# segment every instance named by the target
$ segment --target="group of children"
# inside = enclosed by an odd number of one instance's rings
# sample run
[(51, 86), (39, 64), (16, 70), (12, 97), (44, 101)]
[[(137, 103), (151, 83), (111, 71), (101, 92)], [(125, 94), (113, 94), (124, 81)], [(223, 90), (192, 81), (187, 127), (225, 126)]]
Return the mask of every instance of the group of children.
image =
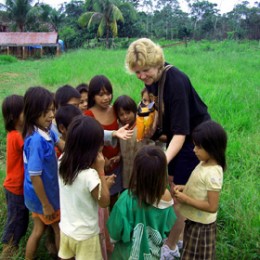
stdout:
[[(33, 228), (26, 245), (25, 259), (34, 259), (41, 238), (47, 227), (52, 227), (59, 259), (158, 259), (165, 259), (161, 254), (161, 248), (175, 222), (176, 218), (173, 207), (173, 198), (179, 202), (181, 212), (186, 219), (182, 259), (190, 259), (188, 255), (195, 252), (199, 258), (200, 253), (195, 245), (207, 241), (209, 235), (214, 254), (216, 214), (223, 177), (223, 171), (226, 167), (225, 156), (227, 137), (223, 128), (214, 121), (207, 121), (196, 128), (193, 133), (194, 151), (201, 163), (195, 168), (186, 186), (175, 186), (173, 190), (169, 188), (166, 157), (164, 151), (158, 146), (147, 144), (147, 129), (154, 129), (153, 120), (156, 116), (156, 106), (146, 90), (142, 92), (142, 101), (138, 107), (131, 97), (124, 95), (117, 97), (112, 107), (113, 91), (112, 85), (108, 78), (102, 75), (96, 75), (88, 84), (82, 84), (75, 88), (68, 85), (60, 87), (54, 94), (42, 87), (30, 87), (23, 96), (13, 95), (4, 99), (2, 106), (2, 112), (7, 133), (7, 174), (4, 182), (7, 204), (7, 220), (2, 239), (3, 247), (2, 256), (10, 254), (17, 248), (20, 240), (27, 230), (30, 210), (33, 221)], [(201, 235), (192, 233), (192, 226), (199, 223), (204, 229), (204, 239)]]

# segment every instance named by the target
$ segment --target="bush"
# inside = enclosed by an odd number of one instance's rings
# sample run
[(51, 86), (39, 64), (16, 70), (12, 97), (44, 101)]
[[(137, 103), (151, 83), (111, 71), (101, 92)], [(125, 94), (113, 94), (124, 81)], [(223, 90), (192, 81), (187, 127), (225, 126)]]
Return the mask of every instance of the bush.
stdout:
[(17, 58), (13, 56), (9, 55), (0, 55), (0, 65), (13, 63), (16, 62), (17, 62)]

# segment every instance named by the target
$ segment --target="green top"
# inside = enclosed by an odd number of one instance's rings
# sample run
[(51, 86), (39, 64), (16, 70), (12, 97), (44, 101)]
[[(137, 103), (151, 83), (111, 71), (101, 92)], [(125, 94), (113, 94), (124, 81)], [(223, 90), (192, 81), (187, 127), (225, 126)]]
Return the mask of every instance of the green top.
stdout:
[(139, 207), (137, 198), (129, 194), (127, 189), (126, 191), (122, 193), (119, 199), (113, 208), (107, 223), (107, 226), (111, 239), (115, 241), (115, 247), (111, 259), (134, 259), (138, 260), (145, 259), (160, 259), (160, 250), (164, 240), (168, 235), (176, 220), (176, 216), (173, 209), (173, 200), (169, 201), (169, 202), (161, 200), (158, 205), (143, 205), (143, 207)]

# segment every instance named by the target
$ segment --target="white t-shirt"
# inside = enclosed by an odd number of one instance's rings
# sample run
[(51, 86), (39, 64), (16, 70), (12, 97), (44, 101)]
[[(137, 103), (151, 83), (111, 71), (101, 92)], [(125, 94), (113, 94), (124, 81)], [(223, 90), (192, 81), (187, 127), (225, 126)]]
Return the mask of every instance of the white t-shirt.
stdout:
[(85, 240), (99, 233), (98, 218), (98, 203), (92, 198), (91, 191), (101, 183), (99, 176), (96, 170), (90, 168), (80, 172), (74, 181), (72, 185), (64, 185), (64, 183), (60, 176), (59, 177), (60, 203), (61, 218), (59, 226), (60, 226), (60, 230), (68, 236), (76, 240), (80, 241)]

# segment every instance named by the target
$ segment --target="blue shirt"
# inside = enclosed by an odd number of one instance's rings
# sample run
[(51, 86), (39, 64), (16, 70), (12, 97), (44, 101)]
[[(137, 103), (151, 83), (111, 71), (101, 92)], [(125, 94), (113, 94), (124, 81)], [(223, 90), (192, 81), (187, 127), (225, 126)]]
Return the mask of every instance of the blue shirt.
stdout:
[(24, 145), (24, 165), (25, 169), (24, 192), (25, 204), (27, 208), (31, 211), (36, 213), (43, 214), (42, 206), (40, 201), (38, 197), (35, 192), (33, 185), (31, 181), (31, 176), (40, 176), (42, 180), (46, 194), (50, 203), (53, 207), (55, 211), (60, 208), (59, 201), (58, 175), (57, 164), (57, 160), (55, 151), (54, 146), (58, 142), (58, 138), (56, 134), (51, 130), (47, 133), (35, 127), (35, 132), (31, 135), (25, 138)]

